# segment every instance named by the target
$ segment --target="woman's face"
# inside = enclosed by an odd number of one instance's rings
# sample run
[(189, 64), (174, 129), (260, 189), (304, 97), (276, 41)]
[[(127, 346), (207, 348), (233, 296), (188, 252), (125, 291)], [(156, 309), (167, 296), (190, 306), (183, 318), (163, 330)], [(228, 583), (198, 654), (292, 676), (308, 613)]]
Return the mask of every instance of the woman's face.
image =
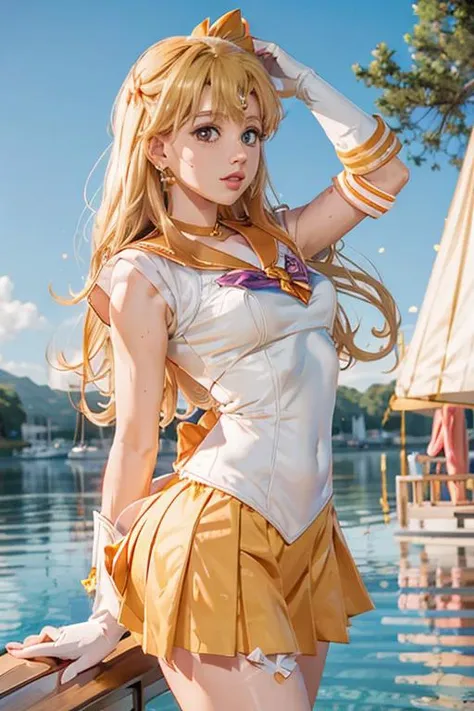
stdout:
[[(172, 137), (162, 137), (150, 141), (150, 154), (154, 163), (163, 167), (169, 167), (178, 180), (177, 188), (187, 187), (209, 202), (225, 205), (231, 205), (238, 199), (255, 178), (260, 160), (262, 125), (258, 102), (253, 95), (248, 96), (244, 122), (238, 124), (227, 118), (219, 116), (212, 120), (211, 111), (211, 87), (206, 87), (203, 93), (198, 113), (194, 120), (190, 120)], [(238, 172), (242, 179), (224, 180), (228, 175)]]

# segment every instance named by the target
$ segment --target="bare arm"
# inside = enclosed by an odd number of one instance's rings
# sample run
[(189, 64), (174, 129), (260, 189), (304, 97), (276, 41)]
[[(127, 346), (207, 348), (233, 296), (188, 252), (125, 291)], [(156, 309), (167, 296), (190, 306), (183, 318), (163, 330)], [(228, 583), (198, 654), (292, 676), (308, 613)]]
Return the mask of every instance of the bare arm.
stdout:
[(159, 413), (163, 394), (165, 363), (168, 342), (166, 303), (155, 287), (129, 263), (120, 259), (113, 269), (110, 300), (110, 315), (111, 337), (115, 370), (116, 429), (105, 471), (102, 496), (102, 513), (113, 522), (127, 505), (148, 494), (159, 448)]
[[(301, 249), (304, 256), (309, 258), (320, 252), (325, 248), (338, 241), (364, 219), (367, 215), (351, 205), (339, 194), (335, 187), (331, 185), (307, 204), (299, 206), (286, 212), (285, 216), (288, 233), (294, 239)], [(406, 165), (395, 156), (393, 159), (378, 169), (364, 175), (367, 180), (393, 195), (397, 195), (409, 180), (409, 171)]]

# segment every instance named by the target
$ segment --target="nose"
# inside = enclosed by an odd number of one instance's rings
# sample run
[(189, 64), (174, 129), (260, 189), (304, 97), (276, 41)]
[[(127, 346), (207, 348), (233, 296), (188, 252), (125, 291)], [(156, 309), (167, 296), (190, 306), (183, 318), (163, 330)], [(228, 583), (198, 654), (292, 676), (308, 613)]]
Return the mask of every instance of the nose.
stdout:
[(242, 144), (239, 138), (236, 148), (232, 151), (230, 159), (230, 164), (232, 165), (236, 164), (243, 165), (247, 162), (247, 155), (245, 150), (242, 145)]

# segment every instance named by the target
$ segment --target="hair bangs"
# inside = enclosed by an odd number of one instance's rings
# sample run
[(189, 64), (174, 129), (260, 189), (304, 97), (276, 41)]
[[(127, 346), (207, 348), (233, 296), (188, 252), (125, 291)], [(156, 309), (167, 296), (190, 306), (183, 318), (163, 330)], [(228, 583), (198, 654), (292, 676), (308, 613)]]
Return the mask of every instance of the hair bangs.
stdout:
[[(221, 39), (216, 47), (210, 46), (205, 42), (193, 42), (175, 63), (162, 89), (159, 112), (163, 123), (167, 123), (174, 132), (180, 129), (186, 122), (195, 118), (201, 107), (202, 95), (206, 86), (211, 86), (211, 110), (214, 115), (222, 115), (238, 123), (243, 123), (245, 113), (240, 97), (247, 98), (252, 92), (260, 108), (263, 132), (268, 137), (275, 133), (283, 116), (282, 104), (266, 72), (257, 58)], [(216, 49), (222, 50), (216, 53)]]

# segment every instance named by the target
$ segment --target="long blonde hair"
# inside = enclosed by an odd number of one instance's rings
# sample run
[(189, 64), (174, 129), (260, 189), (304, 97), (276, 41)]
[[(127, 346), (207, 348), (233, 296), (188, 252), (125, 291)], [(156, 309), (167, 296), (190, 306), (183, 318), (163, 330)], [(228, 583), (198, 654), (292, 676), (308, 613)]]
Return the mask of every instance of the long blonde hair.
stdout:
[[(166, 200), (155, 168), (147, 157), (146, 146), (152, 136), (176, 131), (199, 111), (200, 98), (204, 87), (210, 84), (213, 110), (221, 112), (236, 121), (243, 121), (244, 111), (238, 98), (239, 91), (246, 97), (252, 91), (260, 106), (264, 134), (268, 139), (274, 135), (283, 117), (282, 104), (268, 74), (254, 54), (242, 48), (227, 31), (225, 39), (214, 37), (172, 37), (158, 42), (145, 51), (132, 67), (120, 89), (113, 105), (111, 123), (113, 143), (104, 181), (102, 199), (93, 224), (91, 261), (86, 285), (69, 299), (57, 296), (49, 285), (51, 296), (62, 305), (73, 305), (88, 298), (94, 287), (103, 263), (121, 249), (155, 229), (162, 233), (171, 245), (177, 236), (166, 209)], [(380, 282), (362, 269), (351, 270), (335, 262), (335, 249), (331, 248), (324, 259), (306, 260), (331, 279), (338, 290), (370, 303), (382, 314), (386, 324), (375, 335), (387, 341), (375, 354), (355, 346), (354, 337), (356, 332), (341, 305), (337, 309), (333, 338), (340, 358), (348, 364), (353, 360), (375, 360), (388, 354), (395, 346), (398, 323), (398, 314), (393, 298)], [(57, 356), (58, 369), (77, 372), (81, 378), (80, 399), (76, 407), (92, 422), (103, 427), (115, 421), (114, 367), (109, 330), (88, 303), (83, 329), (82, 362), (68, 363), (62, 351)], [(262, 146), (261, 158), (255, 180), (233, 206), (219, 206), (219, 213), (225, 218), (248, 216), (252, 222), (270, 230), (274, 234), (283, 233), (265, 193), (269, 182)], [(165, 427), (176, 415), (178, 389), (190, 405), (182, 417), (187, 417), (195, 406), (207, 409), (216, 404), (208, 392), (175, 364), (166, 359), (164, 392), (160, 412), (160, 426)], [(85, 393), (87, 385), (93, 383), (109, 400), (101, 413), (93, 412), (87, 404)], [(91, 362), (100, 353), (100, 364), (94, 372)]]

